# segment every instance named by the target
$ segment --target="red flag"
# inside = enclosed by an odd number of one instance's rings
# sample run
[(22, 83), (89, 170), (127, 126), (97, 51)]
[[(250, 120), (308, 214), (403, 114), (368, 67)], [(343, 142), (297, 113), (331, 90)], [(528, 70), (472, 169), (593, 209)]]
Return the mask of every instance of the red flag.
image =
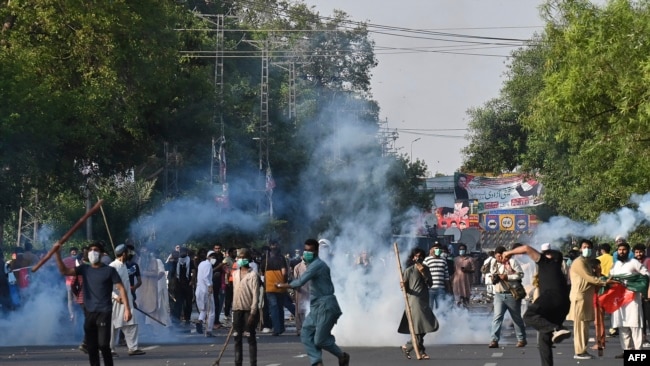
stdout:
[(609, 287), (603, 294), (599, 295), (599, 300), (603, 309), (608, 313), (612, 313), (622, 307), (634, 300), (635, 293), (633, 291), (629, 290), (622, 284), (618, 283), (615, 283)]

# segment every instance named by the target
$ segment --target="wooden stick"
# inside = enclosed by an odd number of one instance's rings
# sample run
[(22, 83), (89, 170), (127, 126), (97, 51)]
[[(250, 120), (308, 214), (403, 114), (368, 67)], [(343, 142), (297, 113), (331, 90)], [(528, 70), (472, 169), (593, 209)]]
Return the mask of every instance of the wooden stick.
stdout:
[(37, 264), (32, 267), (32, 272), (36, 272), (40, 267), (52, 257), (52, 255), (60, 249), (63, 243), (64, 243), (82, 226), (85, 221), (97, 211), (101, 206), (104, 200), (100, 200), (89, 210), (67, 231), (53, 246), (48, 252)]
[(217, 359), (213, 364), (213, 366), (219, 366), (220, 362), (221, 359), (227, 347), (234, 330), (234, 326), (231, 326), (230, 330), (229, 331), (224, 344), (219, 354)]
[[(406, 306), (406, 316), (408, 321), (409, 329), (411, 335), (411, 339), (416, 354), (416, 358), (419, 360), (421, 359), (421, 355), (415, 334), (410, 305), (406, 288), (403, 286), (401, 286)], [(394, 244), (394, 249), (396, 257), (400, 278), (400, 284), (404, 283), (403, 273), (401, 264), (400, 259), (398, 245), (396, 241)]]
[[(109, 235), (109, 240), (113, 249), (113, 252), (115, 252), (115, 247), (110, 230), (108, 224), (106, 216), (102, 205), (100, 208), (100, 209), (105, 225), (107, 231), (108, 237)], [(100, 200), (98, 196), (98, 201)]]

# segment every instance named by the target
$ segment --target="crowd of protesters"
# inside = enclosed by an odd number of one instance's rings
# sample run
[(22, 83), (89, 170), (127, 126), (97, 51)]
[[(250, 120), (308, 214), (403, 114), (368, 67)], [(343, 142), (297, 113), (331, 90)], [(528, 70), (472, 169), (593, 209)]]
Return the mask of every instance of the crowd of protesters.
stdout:
[[(241, 364), (243, 337), (248, 337), (250, 358), (256, 358), (256, 332), (279, 336), (285, 333), (285, 314), (289, 313), (313, 361), (318, 365), (321, 349), (328, 349), (343, 362), (349, 362), (349, 355), (341, 350), (328, 335), (341, 312), (337, 303), (319, 303), (325, 313), (314, 313), (312, 318), (314, 294), (332, 302), (333, 288), (326, 259), (331, 255), (331, 243), (323, 239), (305, 244), (304, 250), (296, 249), (293, 254), (283, 252), (278, 241), (272, 240), (260, 249), (225, 247), (220, 243), (207, 246), (187, 246), (180, 244), (167, 251), (153, 245), (136, 245), (129, 240), (111, 250), (104, 243), (94, 243), (82, 248), (69, 248), (56, 254), (59, 270), (64, 276), (61, 296), (67, 310), (65, 318), (78, 328), (83, 324), (84, 333), (78, 349), (88, 354), (93, 365), (102, 356), (106, 365), (117, 355), (116, 346), (126, 346), (130, 356), (146, 354), (138, 347), (138, 338), (143, 335), (159, 335), (162, 329), (185, 328), (196, 335), (212, 337), (214, 330), (224, 327), (235, 327), (236, 363)], [(413, 298), (411, 311), (417, 315), (416, 344), (408, 343), (400, 348), (408, 359), (415, 346), (421, 349), (420, 358), (430, 358), (424, 351), (423, 335), (439, 329), (433, 310), (453, 306), (465, 309), (471, 306), (472, 289), (483, 281), (494, 306), (489, 345), (490, 349), (499, 347), (500, 335), (506, 312), (511, 316), (517, 339), (515, 347), (527, 347), (526, 327), (531, 326), (539, 332), (538, 345), (543, 366), (553, 365), (552, 344), (574, 336), (574, 359), (594, 358), (587, 350), (597, 350), (599, 356), (603, 356), (607, 337), (619, 336), (622, 350), (632, 350), (650, 347), (647, 336), (650, 313), (647, 248), (642, 244), (631, 245), (619, 236), (613, 245), (605, 243), (597, 245), (586, 239), (573, 243), (566, 256), (548, 243), (538, 249), (522, 244), (499, 246), (485, 255), (471, 254), (463, 243), (447, 246), (434, 242), (427, 252), (420, 248), (408, 258), (402, 286)], [(6, 316), (30, 299), (30, 270), (45, 253), (34, 252), (30, 241), (12, 252), (12, 259), (6, 262), (0, 284), (0, 310)], [(357, 253), (345, 253), (347, 266), (363, 276), (370, 275), (373, 268), (385, 266), (389, 258), (374, 257), (367, 249), (359, 248)], [(89, 326), (88, 319), (104, 318), (109, 306), (110, 320), (106, 329)], [(99, 297), (97, 291), (87, 292), (88, 285), (111, 290)], [(314, 343), (315, 332), (324, 332), (319, 339), (327, 339), (325, 347)], [(590, 328), (594, 328), (595, 342), (591, 347), (588, 343)], [(314, 276), (324, 276), (321, 283), (314, 289)], [(93, 270), (105, 268), (100, 281)], [(314, 261), (313, 252), (320, 252), (323, 260)], [(573, 332), (564, 327), (565, 321), (572, 321)], [(398, 331), (403, 334), (407, 329), (403, 320)], [(525, 276), (531, 276), (529, 286), (523, 286)], [(606, 333), (605, 320), (609, 320), (610, 328)], [(531, 260), (523, 260), (518, 255), (527, 255)], [(50, 263), (44, 270), (56, 268)], [(127, 292), (124, 297), (120, 285)]]

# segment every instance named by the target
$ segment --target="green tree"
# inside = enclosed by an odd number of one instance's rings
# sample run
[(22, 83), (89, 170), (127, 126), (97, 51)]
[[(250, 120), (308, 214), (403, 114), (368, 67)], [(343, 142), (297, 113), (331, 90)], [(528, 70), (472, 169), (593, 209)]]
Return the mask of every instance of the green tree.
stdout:
[(543, 80), (543, 87), (535, 98), (530, 113), (524, 122), (530, 133), (533, 166), (540, 169), (547, 187), (546, 198), (557, 206), (560, 213), (593, 220), (601, 211), (610, 211), (626, 204), (632, 193), (646, 193), (649, 189), (650, 172), (647, 168), (649, 133), (649, 110), (647, 81), (650, 76), (647, 58), (650, 46), (646, 39), (650, 28), (650, 8), (647, 1), (635, 2), (613, 0), (600, 8), (588, 1), (553, 1), (546, 5), (548, 23), (544, 41), (548, 45)]
[(521, 155), (526, 149), (526, 136), (518, 120), (518, 115), (504, 98), (489, 100), (483, 107), (469, 109), (468, 114), (470, 119), (468, 125), (469, 131), (468, 136), (470, 143), (462, 150), (465, 156), (462, 171), (479, 172), (487, 172), (497, 174), (513, 171), (521, 162)]

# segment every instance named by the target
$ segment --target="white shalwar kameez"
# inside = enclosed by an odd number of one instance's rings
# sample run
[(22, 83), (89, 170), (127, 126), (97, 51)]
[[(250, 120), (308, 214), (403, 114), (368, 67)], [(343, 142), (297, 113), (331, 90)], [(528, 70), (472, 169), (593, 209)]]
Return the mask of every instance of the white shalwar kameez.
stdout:
[[(114, 350), (114, 345), (115, 335), (117, 334), (116, 330), (121, 329), (124, 334), (126, 343), (129, 351), (134, 351), (138, 349), (138, 327), (135, 315), (130, 321), (125, 322), (124, 319), (125, 306), (117, 301), (120, 297), (119, 290), (115, 286), (112, 295), (113, 300), (112, 315), (112, 321), (110, 345), (111, 349)], [(110, 263), (111, 267), (115, 268), (126, 291), (131, 311), (135, 311), (133, 304), (133, 297), (131, 292), (127, 266), (121, 261), (117, 259)]]
[[(642, 348), (643, 338), (643, 325), (642, 302), (642, 297), (641, 293), (635, 292), (633, 301), (618, 309), (611, 315), (612, 328), (618, 328), (622, 350), (627, 350), (634, 349), (638, 350)], [(610, 272), (610, 276), (622, 275), (639, 274), (648, 276), (648, 269), (637, 260), (633, 258), (623, 262), (617, 260)]]
[(209, 260), (204, 260), (199, 264), (197, 272), (197, 282), (195, 294), (196, 302), (199, 312), (199, 316), (198, 320), (203, 322), (208, 332), (210, 332), (215, 319), (215, 309), (214, 298), (212, 294), (208, 292), (208, 288), (213, 286), (212, 280), (213, 272), (212, 266)]

